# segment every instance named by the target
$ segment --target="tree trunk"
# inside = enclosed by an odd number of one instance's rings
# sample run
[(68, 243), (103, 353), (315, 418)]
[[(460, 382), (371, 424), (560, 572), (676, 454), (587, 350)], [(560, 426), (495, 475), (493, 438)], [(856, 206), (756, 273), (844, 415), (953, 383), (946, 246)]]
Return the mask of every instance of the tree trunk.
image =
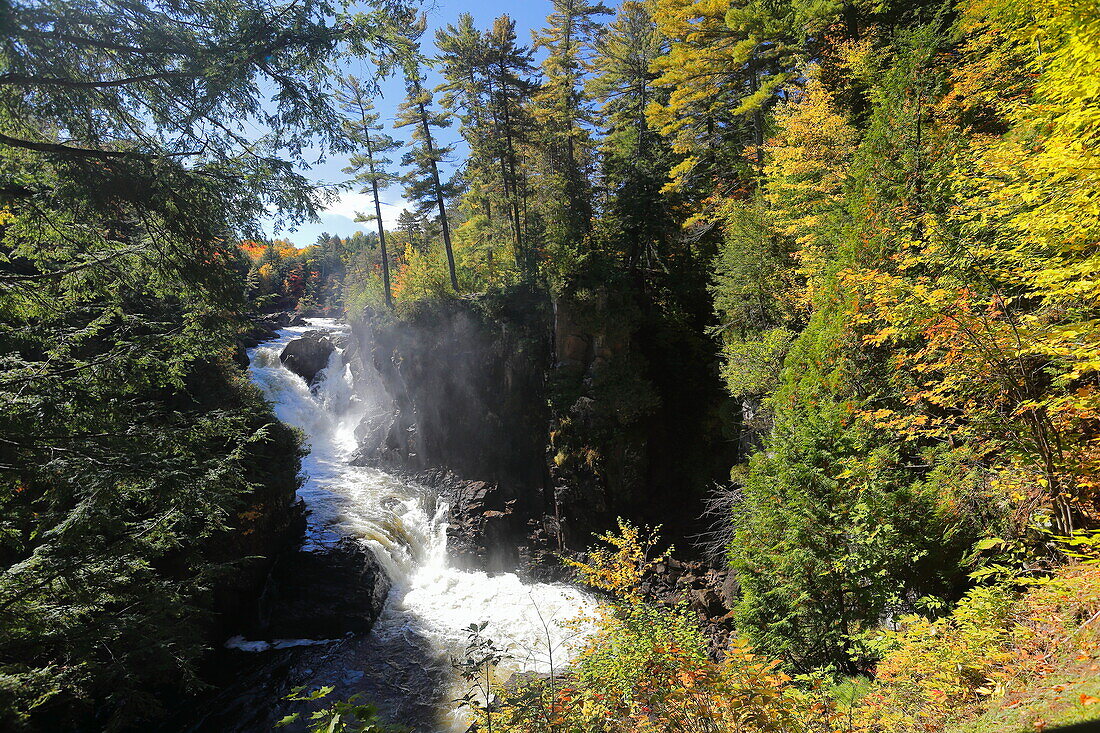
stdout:
[[(494, 89), (491, 74), (488, 83), (490, 112), (498, 139), (494, 142), (493, 149), (500, 165), (501, 177), (514, 246), (514, 252), (517, 268), (523, 271), (523, 245), (518, 211), (516, 185), (514, 167), (512, 161), (511, 122), (507, 107), (507, 85), (503, 84), (499, 94), (500, 117), (497, 112), (497, 93)], [(502, 151), (499, 144), (499, 135), (505, 136), (506, 148)], [(498, 72), (503, 80), (506, 71), (502, 64), (498, 64)]]
[(430, 132), (430, 127), (424, 102), (419, 102), (419, 110), (425, 139), (425, 143), (430, 160), (438, 207), (443, 234), (444, 244), (447, 257), (450, 280), (453, 288), (457, 292), (459, 288), (456, 274), (456, 270), (442, 188)]
[(376, 216), (377, 227), (380, 245), (385, 304), (389, 308), (393, 308), (391, 292), (388, 256), (385, 234), (380, 205), (380, 196), (377, 175), (375, 169), (372, 151), (368, 132), (366, 138), (366, 144), (369, 163)]

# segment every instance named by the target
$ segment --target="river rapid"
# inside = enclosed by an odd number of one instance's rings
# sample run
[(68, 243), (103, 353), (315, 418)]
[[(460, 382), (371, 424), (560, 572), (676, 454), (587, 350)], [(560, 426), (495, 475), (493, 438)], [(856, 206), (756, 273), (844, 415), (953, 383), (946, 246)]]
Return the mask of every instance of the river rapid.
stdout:
[(452, 658), (463, 655), (469, 625), (487, 623), (484, 634), (506, 650), (505, 670), (546, 673), (566, 665), (591, 625), (576, 619), (592, 616), (596, 603), (582, 591), (563, 585), (524, 582), (514, 574), (495, 574), (457, 569), (449, 564), (447, 548), (447, 505), (433, 492), (376, 468), (350, 466), (347, 462), (356, 445), (354, 429), (366, 413), (387, 408), (378, 382), (366, 374), (355, 380), (341, 350), (336, 351), (312, 388), (280, 363), (279, 355), (287, 343), (308, 330), (330, 331), (335, 337), (347, 333), (347, 327), (326, 319), (310, 319), (310, 327), (284, 328), (275, 339), (249, 350), (250, 376), (273, 404), (279, 419), (303, 431), (310, 451), (301, 464), (305, 479), (299, 491), (309, 513), (304, 549), (319, 551), (345, 537), (369, 547), (393, 582), (385, 607), (369, 636), (340, 640), (229, 640), (228, 647), (268, 655), (287, 645), (321, 642), (308, 665), (295, 668), (295, 684), (311, 687), (336, 683), (338, 693), (363, 692), (393, 720), (432, 733), (463, 731), (468, 724), (464, 712), (455, 710), (452, 701), (464, 691), (452, 666)]

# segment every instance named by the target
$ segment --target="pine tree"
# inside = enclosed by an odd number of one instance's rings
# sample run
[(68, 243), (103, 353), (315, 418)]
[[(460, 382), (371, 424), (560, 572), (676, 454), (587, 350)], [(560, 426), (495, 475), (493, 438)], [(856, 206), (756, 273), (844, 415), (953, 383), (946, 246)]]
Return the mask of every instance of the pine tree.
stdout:
[(521, 156), (521, 147), (527, 142), (532, 124), (527, 106), (537, 85), (530, 80), (535, 72), (530, 51), (517, 43), (514, 21), (506, 14), (495, 19), (492, 28), (486, 33), (487, 51), (487, 76), (490, 111), (494, 128), (498, 134), (493, 136), (495, 156), (499, 162), (505, 197), (514, 234), (516, 264), (521, 272), (531, 276), (535, 275), (536, 261), (527, 241), (527, 176)]
[(460, 119), (460, 131), (472, 151), (466, 165), (478, 165), (478, 159), (485, 156), (492, 130), (486, 123), (485, 114), (489, 97), (486, 76), (488, 64), (486, 43), (484, 37), (474, 26), (472, 14), (461, 13), (457, 25), (449, 24), (435, 33), (435, 44), (438, 51), (436, 61), (440, 64), (443, 81), (435, 91), (443, 93), (440, 99), (442, 107)]
[(533, 99), (532, 111), (540, 128), (540, 145), (543, 156), (539, 187), (541, 196), (540, 209), (547, 230), (546, 243), (552, 257), (559, 260), (558, 269), (569, 266), (568, 260), (576, 258), (582, 240), (590, 228), (593, 211), (589, 175), (593, 159), (590, 136), (591, 110), (583, 88), (583, 79), (599, 27), (599, 18), (611, 12), (606, 6), (586, 0), (553, 0), (546, 28), (534, 35), (536, 50), (543, 49), (548, 53), (542, 65), (544, 83)]
[[(344, 124), (350, 138), (361, 147), (361, 151), (349, 157), (349, 165), (342, 170), (346, 173), (354, 174), (353, 181), (364, 185), (360, 193), (371, 193), (373, 197), (381, 257), (384, 298), (387, 306), (392, 308), (392, 300), (390, 280), (390, 266), (381, 208), (380, 191), (385, 189), (398, 178), (389, 168), (393, 161), (385, 155), (401, 147), (390, 135), (380, 134), (383, 127), (379, 122), (379, 115), (373, 112), (375, 106), (367, 97), (361, 82), (353, 76), (341, 79), (342, 88), (340, 96), (343, 108), (350, 116)], [(356, 221), (368, 221), (366, 217), (357, 214)]]
[(469, 148), (469, 153), (458, 175), (462, 191), (459, 204), (466, 214), (464, 229), (475, 231), (474, 235), (480, 242), (489, 241), (485, 247), (491, 256), (493, 243), (506, 237), (514, 239), (514, 229), (501, 227), (501, 213), (505, 211), (503, 184), (494, 155), (496, 129), (488, 112), (489, 98), (487, 48), (484, 35), (476, 29), (469, 13), (459, 15), (458, 25), (447, 25), (436, 32), (437, 61), (440, 65), (444, 81), (437, 88), (443, 108), (459, 120), (461, 134)]
[(458, 114), (462, 122), (462, 133), (471, 150), (463, 171), (468, 193), (463, 197), (473, 210), (482, 213), (489, 226), (489, 236), (495, 233), (494, 222), (500, 211), (506, 215), (517, 266), (522, 272), (533, 274), (535, 262), (527, 242), (526, 202), (528, 194), (522, 152), (531, 124), (525, 105), (536, 86), (530, 79), (534, 73), (529, 50), (517, 44), (514, 22), (507, 15), (497, 18), (489, 32), (476, 32), (468, 13), (460, 17), (458, 26), (447, 26), (436, 35), (445, 82), (440, 87), (445, 107)]
[(639, 267), (644, 257), (651, 266), (659, 257), (658, 250), (672, 225), (661, 191), (669, 170), (670, 153), (659, 133), (650, 126), (645, 113), (649, 104), (665, 97), (664, 91), (655, 87), (651, 66), (666, 50), (664, 41), (657, 30), (646, 3), (628, 0), (620, 6), (616, 17), (596, 43), (596, 55), (592, 65), (594, 76), (588, 85), (592, 96), (601, 103), (602, 120), (608, 128), (602, 144), (604, 183), (609, 195), (608, 214), (615, 219), (615, 227), (625, 239), (625, 261), (631, 269)]
[(451, 146), (437, 147), (433, 140), (432, 129), (449, 127), (450, 121), (445, 113), (432, 112), (433, 95), (423, 85), (424, 78), (415, 67), (406, 72), (406, 98), (399, 107), (396, 128), (412, 127), (411, 148), (403, 157), (402, 163), (414, 168), (406, 177), (405, 194), (407, 200), (415, 203), (419, 213), (423, 214), (435, 208), (438, 214), (446, 254), (451, 285), (457, 292), (458, 284), (445, 200), (453, 193), (453, 187), (443, 183), (439, 171), (439, 164), (452, 150)]
[(403, 209), (399, 214), (397, 220), (397, 229), (403, 236), (405, 244), (422, 253), (426, 253), (429, 248), (430, 235), (426, 230), (426, 223), (423, 217), (407, 209)]

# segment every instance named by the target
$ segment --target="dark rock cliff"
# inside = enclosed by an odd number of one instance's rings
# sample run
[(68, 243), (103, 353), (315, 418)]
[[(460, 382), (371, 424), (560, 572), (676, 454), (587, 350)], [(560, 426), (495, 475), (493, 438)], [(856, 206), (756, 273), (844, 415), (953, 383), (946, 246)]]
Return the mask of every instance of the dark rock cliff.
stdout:
[(392, 404), (391, 416), (368, 416), (358, 432), (365, 457), (416, 470), (445, 467), (461, 475), (514, 487), (541, 487), (545, 477), (543, 462), (545, 426), (548, 418), (545, 391), (545, 368), (550, 358), (549, 303), (531, 292), (505, 297), (426, 302), (402, 320), (375, 315), (354, 324), (355, 340), (361, 345), (359, 358), (368, 360), (383, 382)]
[(354, 323), (351, 363), (360, 380), (377, 380), (381, 385), (361, 385), (362, 390), (383, 394), (380, 409), (367, 415), (356, 432), (361, 445), (357, 462), (420, 474), (418, 478), (446, 493), (452, 508), (452, 550), (469, 564), (497, 570), (514, 568), (518, 560), (516, 550), (531, 518), (545, 514), (548, 472), (545, 460), (546, 427), (550, 417), (546, 394), (546, 372), (552, 358), (550, 302), (533, 291), (516, 291), (508, 294), (422, 303), (400, 319), (387, 314), (370, 314)]
[(276, 560), (260, 601), (259, 627), (247, 636), (262, 639), (294, 638), (323, 639), (339, 638), (347, 634), (365, 634), (370, 631), (382, 610), (391, 585), (382, 567), (371, 551), (356, 541), (345, 539), (322, 551), (301, 550), (282, 554)]
[(704, 495), (716, 482), (726, 480), (736, 447), (725, 428), (726, 397), (719, 375), (714, 343), (683, 309), (656, 308), (652, 296), (644, 297), (633, 288), (602, 286), (571, 291), (556, 298), (554, 326), (556, 362), (551, 372), (549, 394), (553, 417), (548, 437), (550, 464), (556, 506), (567, 546), (588, 545), (592, 532), (606, 530), (617, 516), (665, 526), (665, 534), (677, 539), (697, 534)]
[(714, 346), (701, 334), (679, 324), (655, 325), (632, 294), (601, 288), (556, 298), (521, 289), (506, 294), (421, 303), (402, 317), (372, 312), (354, 322), (353, 367), (367, 391), (371, 380), (382, 385), (383, 401), (359, 426), (360, 451), (356, 461), (414, 473), (446, 494), (452, 507), (452, 548), (459, 556), (491, 569), (558, 563), (550, 551), (588, 546), (592, 532), (608, 529), (617, 515), (672, 526), (672, 534), (684, 536), (700, 514), (702, 495), (730, 466), (720, 412), (724, 398), (715, 363), (700, 352)]

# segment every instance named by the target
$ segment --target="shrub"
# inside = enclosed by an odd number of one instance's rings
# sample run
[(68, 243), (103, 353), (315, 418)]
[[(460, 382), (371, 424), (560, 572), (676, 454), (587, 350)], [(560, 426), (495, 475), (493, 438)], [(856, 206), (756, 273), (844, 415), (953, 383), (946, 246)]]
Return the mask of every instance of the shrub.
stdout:
[(640, 594), (640, 584), (653, 561), (656, 533), (620, 520), (618, 533), (599, 536), (605, 546), (590, 551), (584, 560), (570, 562), (585, 582), (609, 595), (596, 622), (596, 630), (581, 650), (573, 671), (563, 680), (535, 682), (507, 696), (493, 718), (493, 730), (508, 733), (553, 731), (563, 733), (641, 733), (645, 731), (673, 731), (687, 733), (828, 731), (831, 712), (824, 698), (813, 691), (799, 690), (774, 662), (754, 654), (745, 641), (734, 641), (721, 662), (709, 659), (700, 629), (684, 604), (665, 609), (648, 604)]
[(1009, 581), (973, 588), (948, 616), (934, 621), (914, 616), (902, 618), (900, 630), (885, 633), (879, 643), (885, 653), (869, 691), (855, 706), (853, 731), (940, 732), (1014, 696), (1010, 705), (1020, 706), (1019, 693), (1034, 686), (1031, 696), (1039, 696), (1040, 707), (1048, 711), (1064, 699), (1074, 697), (1066, 690), (1094, 675), (1098, 653), (1093, 628), (1100, 605), (1100, 566), (1074, 563), (1059, 569), (1047, 578), (1029, 581), (1025, 592)]

